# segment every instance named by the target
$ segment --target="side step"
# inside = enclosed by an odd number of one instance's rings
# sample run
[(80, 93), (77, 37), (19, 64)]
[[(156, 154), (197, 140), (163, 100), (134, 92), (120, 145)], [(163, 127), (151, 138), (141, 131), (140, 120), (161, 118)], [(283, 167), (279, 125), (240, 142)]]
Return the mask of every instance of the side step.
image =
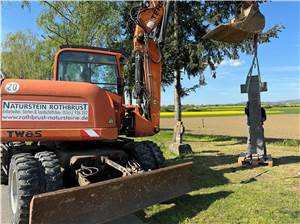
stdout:
[(167, 167), (130, 176), (118, 178), (88, 185), (88, 186), (77, 187), (36, 195), (33, 198), (30, 205), (30, 224), (49, 224), (68, 223), (77, 224), (81, 223), (94, 224), (101, 224), (116, 219), (154, 204), (169, 200), (184, 194), (192, 190), (192, 162), (188, 162), (181, 164)]

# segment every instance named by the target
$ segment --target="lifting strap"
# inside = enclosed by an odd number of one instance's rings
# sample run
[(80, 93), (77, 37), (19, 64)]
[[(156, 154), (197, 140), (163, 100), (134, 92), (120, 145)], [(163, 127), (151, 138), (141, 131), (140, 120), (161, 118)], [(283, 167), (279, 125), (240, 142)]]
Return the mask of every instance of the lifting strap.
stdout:
[(247, 78), (251, 76), (252, 76), (253, 72), (253, 70), (256, 66), (257, 68), (257, 74), (259, 81), (260, 84), (261, 82), (261, 77), (259, 64), (258, 57), (258, 44), (257, 35), (255, 35), (254, 38), (253, 44), (254, 54), (251, 66), (249, 70), (247, 75), (246, 82), (247, 92), (249, 91), (250, 81), (251, 80)]

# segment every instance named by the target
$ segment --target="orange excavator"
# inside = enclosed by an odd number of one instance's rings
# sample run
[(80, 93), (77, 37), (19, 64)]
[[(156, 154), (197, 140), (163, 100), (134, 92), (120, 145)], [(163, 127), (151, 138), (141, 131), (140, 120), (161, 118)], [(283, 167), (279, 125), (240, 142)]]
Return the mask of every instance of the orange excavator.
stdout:
[(192, 190), (192, 163), (189, 162), (165, 167), (165, 160), (159, 147), (151, 141), (142, 141), (134, 142), (131, 137), (151, 136), (159, 132), (161, 79), (161, 57), (160, 46), (163, 41), (168, 18), (169, 1), (149, 1), (140, 7), (134, 19), (136, 26), (133, 43), (135, 52), (135, 95), (137, 105), (125, 105), (124, 82), (122, 76), (122, 65), (123, 55), (121, 51), (94, 47), (72, 46), (64, 46), (57, 52), (54, 62), (54, 80), (1, 79), (1, 184), (8, 184), (13, 224), (29, 223), (34, 224), (49, 223), (103, 223), (136, 211), (156, 203), (162, 202), (186, 193)]
[(103, 223), (146, 207), (181, 195), (191, 191), (192, 174), (191, 170), (192, 166), (191, 162), (165, 167), (165, 159), (159, 147), (151, 141), (143, 141), (135, 142), (127, 137), (140, 137), (153, 135), (159, 131), (161, 74), (161, 55), (159, 47), (159, 39), (150, 34), (164, 32), (167, 20), (168, 3), (161, 1), (151, 1), (140, 8), (135, 18), (136, 26), (133, 43), (136, 56), (136, 97), (137, 105), (126, 105), (124, 95), (124, 82), (122, 76), (122, 65), (123, 55), (121, 51), (94, 47), (72, 46), (62, 46), (55, 56), (54, 65), (54, 80), (1, 79), (1, 184), (8, 184), (13, 224), (30, 223), (35, 224), (48, 223)]

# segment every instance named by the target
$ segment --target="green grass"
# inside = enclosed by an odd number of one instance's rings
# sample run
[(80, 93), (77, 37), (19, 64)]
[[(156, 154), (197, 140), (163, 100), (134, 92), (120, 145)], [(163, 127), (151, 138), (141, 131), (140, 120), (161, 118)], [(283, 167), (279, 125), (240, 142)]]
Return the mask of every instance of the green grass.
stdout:
[[(172, 137), (172, 132), (162, 132), (152, 137), (146, 138), (156, 142), (161, 146), (169, 163), (188, 160), (192, 159), (194, 163), (193, 168), (193, 191), (188, 194), (164, 204), (158, 204), (145, 209), (143, 212), (138, 212), (138, 216), (142, 218), (145, 223), (156, 224), (171, 224), (182, 223), (186, 224), (207, 223), (279, 223), (277, 224), (285, 223), (300, 223), (300, 178), (295, 177), (300, 170), (300, 157), (299, 150), (300, 142), (297, 140), (268, 140), (267, 143), (268, 152), (272, 154), (273, 160), (275, 165), (271, 167), (262, 166), (258, 167), (238, 167), (236, 162), (240, 152), (245, 151), (246, 147), (246, 139), (223, 136), (194, 135), (190, 134), (185, 135), (185, 142), (190, 144), (193, 148), (194, 154), (180, 158), (171, 153), (167, 148), (171, 141)], [(263, 171), (268, 172), (245, 184), (240, 183)]]

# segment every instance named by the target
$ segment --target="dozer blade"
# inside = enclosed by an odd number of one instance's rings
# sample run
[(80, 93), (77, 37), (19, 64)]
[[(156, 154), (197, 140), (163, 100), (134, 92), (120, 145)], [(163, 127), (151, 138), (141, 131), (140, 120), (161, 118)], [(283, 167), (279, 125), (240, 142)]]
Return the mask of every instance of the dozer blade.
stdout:
[(87, 186), (70, 188), (47, 193), (40, 194), (33, 197), (30, 206), (30, 224), (65, 224), (70, 223), (75, 224), (79, 223), (92, 224), (97, 224), (104, 223), (144, 208), (151, 205), (165, 201), (184, 194), (192, 190), (192, 162), (188, 162), (181, 164), (167, 167), (130, 176), (114, 179), (92, 184)]
[(231, 43), (235, 43), (240, 42), (254, 36), (255, 34), (259, 34), (263, 29), (265, 25), (265, 17), (261, 13), (256, 5), (252, 5), (246, 9), (244, 9), (240, 15), (230, 23), (225, 24), (217, 26), (216, 28), (212, 30), (202, 37), (204, 39), (208, 39), (225, 42)]

